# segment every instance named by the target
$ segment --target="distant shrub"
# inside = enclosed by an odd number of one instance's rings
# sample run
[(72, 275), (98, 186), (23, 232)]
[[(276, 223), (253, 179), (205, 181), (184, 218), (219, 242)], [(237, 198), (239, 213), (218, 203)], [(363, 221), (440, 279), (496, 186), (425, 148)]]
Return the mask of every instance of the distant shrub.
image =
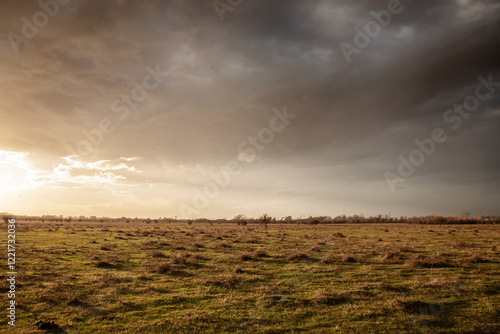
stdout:
[(435, 224), (443, 224), (447, 222), (447, 219), (445, 217), (439, 216), (435, 216), (434, 218), (433, 216), (432, 222)]

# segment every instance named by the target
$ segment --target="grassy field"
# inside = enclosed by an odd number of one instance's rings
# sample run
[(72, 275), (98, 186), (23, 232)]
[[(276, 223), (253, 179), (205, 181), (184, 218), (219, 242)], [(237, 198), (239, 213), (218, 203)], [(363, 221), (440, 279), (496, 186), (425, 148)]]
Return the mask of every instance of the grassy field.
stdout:
[[(63, 223), (17, 222), (16, 245), (18, 274), (16, 283), (17, 317), (15, 333), (40, 333), (34, 324), (36, 320), (54, 321), (67, 333), (415, 333), (500, 333), (500, 225), (482, 225), (438, 226), (434, 225), (269, 225), (268, 230), (258, 225), (238, 226), (234, 224), (188, 224)], [(7, 324), (7, 269), (1, 273), (3, 282), (0, 303), (4, 310), (0, 332), (14, 331)], [(4, 225), (1, 238), (7, 244), (7, 233)]]

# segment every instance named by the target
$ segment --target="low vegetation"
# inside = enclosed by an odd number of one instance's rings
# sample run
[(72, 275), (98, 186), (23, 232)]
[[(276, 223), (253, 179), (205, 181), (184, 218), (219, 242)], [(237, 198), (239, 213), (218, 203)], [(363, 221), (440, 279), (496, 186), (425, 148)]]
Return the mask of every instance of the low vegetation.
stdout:
[[(16, 329), (18, 333), (40, 333), (35, 322), (40, 319), (44, 322), (54, 321), (64, 333), (421, 333), (500, 333), (500, 226), (492, 224), (426, 226), (405, 224), (300, 224), (257, 223), (240, 217), (239, 224), (159, 222), (83, 222), (18, 221), (17, 226), (17, 297), (18, 307)], [(7, 305), (7, 285), (3, 283), (0, 304)], [(8, 330), (5, 318), (0, 325), (0, 333)], [(6, 281), (5, 270), (0, 280)]]

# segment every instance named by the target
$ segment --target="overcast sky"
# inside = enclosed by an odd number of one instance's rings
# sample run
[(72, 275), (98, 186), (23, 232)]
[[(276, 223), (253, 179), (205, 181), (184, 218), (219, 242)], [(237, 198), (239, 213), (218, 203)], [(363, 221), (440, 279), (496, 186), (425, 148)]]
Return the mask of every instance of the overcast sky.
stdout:
[(232, 217), (237, 214), (306, 217), (310, 215), (456, 215), (463, 210), (482, 215), (500, 215), (500, 2), (493, 0), (420, 1), (246, 0), (194, 1), (126, 0), (90, 1), (68, 0), (0, 1), (0, 84), (0, 210), (20, 214), (45, 214), (159, 217)]

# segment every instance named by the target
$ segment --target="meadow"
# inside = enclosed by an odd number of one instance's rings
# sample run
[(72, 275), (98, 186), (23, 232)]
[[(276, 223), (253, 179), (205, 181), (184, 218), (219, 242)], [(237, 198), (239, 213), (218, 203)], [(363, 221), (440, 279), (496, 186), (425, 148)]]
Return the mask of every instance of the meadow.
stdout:
[[(269, 224), (268, 228), (255, 224), (240, 226), (234, 224), (184, 223), (19, 222), (16, 231), (17, 299), (16, 330), (9, 328), (6, 317), (7, 295), (6, 270), (2, 271), (0, 302), (4, 310), (0, 332), (40, 333), (35, 324), (36, 320), (53, 321), (61, 327), (61, 333), (448, 333), (500, 333), (500, 225), (335, 224), (325, 225)], [(1, 235), (7, 245), (5, 227)]]

